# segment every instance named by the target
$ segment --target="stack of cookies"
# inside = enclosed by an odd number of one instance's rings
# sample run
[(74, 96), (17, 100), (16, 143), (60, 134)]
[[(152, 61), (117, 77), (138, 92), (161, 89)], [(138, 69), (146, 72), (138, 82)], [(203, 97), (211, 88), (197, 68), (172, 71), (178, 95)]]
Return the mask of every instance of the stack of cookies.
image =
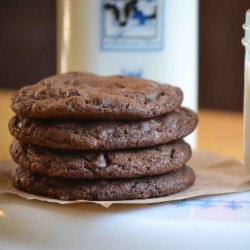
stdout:
[(9, 130), (15, 138), (10, 148), (11, 156), (19, 165), (13, 178), (13, 185), (21, 190), (32, 193), (62, 200), (111, 200), (140, 199), (165, 196), (187, 189), (195, 180), (193, 170), (185, 165), (191, 155), (190, 146), (181, 139), (193, 131), (197, 124), (197, 115), (189, 109), (180, 107), (183, 99), (182, 91), (176, 87), (147, 80), (118, 76), (102, 77), (88, 73), (75, 72), (57, 75), (45, 79), (33, 85), (23, 87), (13, 96), (11, 106), (16, 115), (9, 121)]

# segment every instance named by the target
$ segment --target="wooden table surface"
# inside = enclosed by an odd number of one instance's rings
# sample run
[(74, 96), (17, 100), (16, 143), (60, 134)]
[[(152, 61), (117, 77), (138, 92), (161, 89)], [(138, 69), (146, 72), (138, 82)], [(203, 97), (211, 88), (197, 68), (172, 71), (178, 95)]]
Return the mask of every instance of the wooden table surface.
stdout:
[[(243, 120), (242, 113), (228, 112), (201, 109), (199, 112), (198, 141), (198, 148), (219, 154), (219, 155), (232, 157), (240, 160), (243, 159)], [(0, 90), (0, 160), (10, 159), (8, 149), (12, 139), (8, 131), (8, 121), (13, 114), (13, 113), (9, 107), (10, 103), (10, 98), (12, 91)]]

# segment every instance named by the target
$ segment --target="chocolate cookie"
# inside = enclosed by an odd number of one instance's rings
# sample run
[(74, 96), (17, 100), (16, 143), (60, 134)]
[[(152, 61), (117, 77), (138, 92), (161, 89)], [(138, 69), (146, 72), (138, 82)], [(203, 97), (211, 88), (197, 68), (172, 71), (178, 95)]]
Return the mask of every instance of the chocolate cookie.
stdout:
[(33, 118), (44, 118), (48, 119), (63, 118), (87, 119), (110, 120), (108, 119), (119, 120), (134, 120), (150, 118), (156, 116), (166, 113), (180, 106), (183, 98), (182, 92), (179, 88), (164, 84), (160, 84), (153, 81), (122, 76), (110, 76), (102, 77), (90, 73), (72, 72), (50, 77), (40, 81), (36, 84), (24, 87), (15, 94), (12, 99), (11, 106), (14, 112), (24, 117)]
[(13, 159), (22, 167), (31, 171), (43, 173), (47, 175), (73, 178), (96, 179), (125, 178), (131, 178), (145, 176), (149, 176), (161, 174), (177, 169), (184, 165), (189, 159), (191, 155), (191, 150), (189, 145), (183, 141), (179, 141), (164, 145), (143, 149), (132, 149), (128, 150), (95, 152), (77, 151), (67, 151), (43, 148), (38, 146), (28, 145), (15, 140), (10, 147), (10, 152)]
[(32, 173), (31, 171), (20, 168), (18, 168), (14, 177), (13, 178), (13, 182), (14, 186), (27, 192), (52, 198), (63, 200), (118, 200), (141, 199), (165, 196), (184, 190), (194, 182), (195, 178), (193, 171), (191, 168), (184, 166), (179, 169), (162, 175), (150, 177), (146, 177), (130, 179), (106, 180), (90, 180), (68, 179), (57, 177), (50, 177), (42, 174)]
[(197, 124), (197, 115), (189, 109), (183, 108), (171, 112), (159, 117), (148, 119), (150, 120), (124, 122), (120, 121), (104, 121), (100, 122), (72, 121), (61, 121), (35, 120), (16, 116), (11, 119), (9, 123), (9, 128), (12, 135), (17, 139), (28, 144), (33, 144), (45, 147), (74, 150), (100, 150), (144, 147), (167, 143), (184, 137), (193, 131)]

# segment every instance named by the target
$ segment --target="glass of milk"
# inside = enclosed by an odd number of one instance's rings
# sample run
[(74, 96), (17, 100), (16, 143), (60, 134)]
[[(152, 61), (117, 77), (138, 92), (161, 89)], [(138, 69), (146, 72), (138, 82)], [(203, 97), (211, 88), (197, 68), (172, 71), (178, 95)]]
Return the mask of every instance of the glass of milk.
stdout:
[(244, 25), (243, 24), (243, 28), (245, 31), (245, 36), (242, 40), (242, 42), (245, 47), (245, 66), (244, 87), (244, 161), (247, 168), (250, 174), (250, 9), (249, 9), (246, 14), (246, 21)]

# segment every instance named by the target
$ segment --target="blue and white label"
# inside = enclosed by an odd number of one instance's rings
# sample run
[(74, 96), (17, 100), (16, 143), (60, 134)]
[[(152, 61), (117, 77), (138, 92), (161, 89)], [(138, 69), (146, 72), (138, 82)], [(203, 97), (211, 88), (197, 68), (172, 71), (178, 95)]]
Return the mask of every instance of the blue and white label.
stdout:
[(122, 75), (130, 77), (138, 78), (142, 78), (143, 76), (143, 70), (141, 69), (136, 69), (132, 70), (130, 69), (122, 68), (121, 72), (119, 73)]
[(163, 45), (162, 24), (163, 20), (163, 16), (162, 12), (163, 8), (162, 4), (163, 0), (101, 0), (101, 49), (104, 50), (114, 51), (118, 50), (133, 51), (137, 50), (150, 51), (161, 50)]

